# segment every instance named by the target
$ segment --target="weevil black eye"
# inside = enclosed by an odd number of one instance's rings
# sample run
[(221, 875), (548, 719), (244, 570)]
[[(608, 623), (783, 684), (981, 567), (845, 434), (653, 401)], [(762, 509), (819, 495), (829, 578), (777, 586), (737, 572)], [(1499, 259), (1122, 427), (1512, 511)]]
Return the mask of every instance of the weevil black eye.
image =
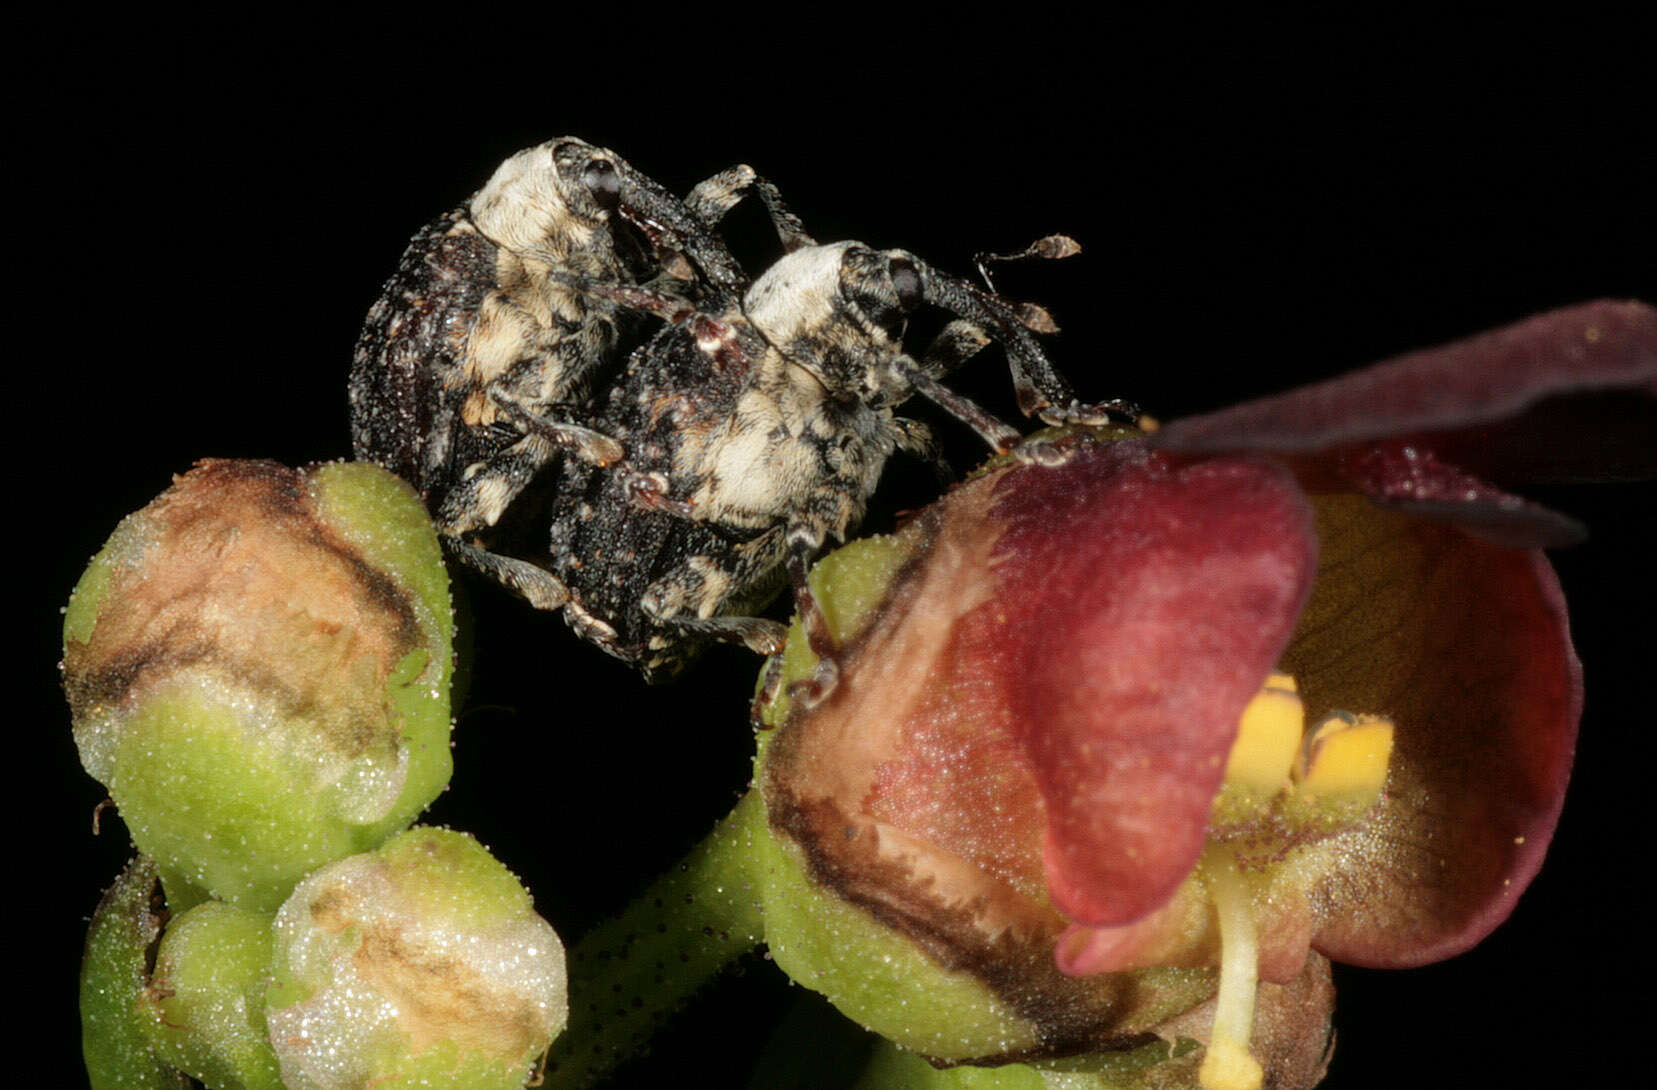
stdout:
[(913, 311), (923, 300), (923, 289), (920, 275), (913, 262), (904, 257), (895, 257), (890, 260), (888, 270), (893, 289), (899, 306), (906, 313)]
[(613, 163), (606, 159), (596, 158), (589, 163), (582, 175), (583, 184), (589, 189), (598, 205), (605, 210), (614, 210), (620, 204), (620, 176)]

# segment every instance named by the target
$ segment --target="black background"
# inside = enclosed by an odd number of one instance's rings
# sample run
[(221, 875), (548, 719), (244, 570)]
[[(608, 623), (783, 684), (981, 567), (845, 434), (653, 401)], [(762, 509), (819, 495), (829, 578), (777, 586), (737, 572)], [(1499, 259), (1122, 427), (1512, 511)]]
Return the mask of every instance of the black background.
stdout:
[[(118, 821), (88, 832), (100, 789), (79, 770), (55, 678), (60, 604), (114, 523), (201, 456), (259, 456), (294, 464), (348, 455), (344, 379), (357, 326), (413, 230), (468, 196), (511, 151), (568, 132), (611, 147), (675, 191), (740, 160), (773, 178), (818, 237), (904, 247), (964, 274), (976, 249), (1011, 249), (1055, 230), (1080, 238), (1086, 253), (1066, 263), (1007, 269), (1001, 288), (1046, 303), (1065, 329), (1050, 351), (1086, 397), (1130, 396), (1169, 419), (1592, 297), (1657, 296), (1650, 78), (1631, 26), (1482, 27), (1467, 36), (1440, 25), (1126, 19), (1037, 13), (896, 29), (887, 14), (816, 8), (811, 27), (723, 9), (682, 9), (669, 25), (618, 6), (478, 11), (447, 25), (53, 25), (25, 29), (18, 48), (46, 70), (22, 94), (12, 292), (17, 448), (11, 512), (27, 642), (13, 664), (30, 702), (13, 728), (29, 748), (14, 768), (24, 849), (5, 929), (35, 959), (24, 989), (56, 1078), (75, 1084), (73, 981), (84, 919), (127, 853)], [(1543, 497), (1590, 522), (1593, 542), (1557, 555), (1590, 685), (1577, 772), (1549, 863), (1508, 924), (1473, 953), (1424, 971), (1340, 971), (1339, 1048), (1328, 1086), (1573, 1086), (1648, 1071), (1652, 949), (1644, 867), (1650, 858), (1650, 552), (1657, 538), (1650, 487), (1608, 486)], [(464, 582), (477, 644), (472, 689), (455, 734), (456, 778), (429, 818), (472, 831), (522, 876), (569, 941), (697, 840), (744, 788), (751, 745), (742, 717), (756, 663), (735, 650), (717, 651), (684, 683), (657, 690), (492, 588)], [(752, 1064), (802, 993), (757, 959), (692, 1011), (624, 1085), (706, 1071), (717, 1085), (784, 1085)], [(897, 466), (869, 527), (929, 498), (926, 474)], [(959, 384), (1007, 415), (1005, 371), (986, 357)], [(733, 228), (751, 269), (767, 255), (762, 216), (740, 214)], [(972, 440), (944, 421), (958, 467), (978, 457)]]

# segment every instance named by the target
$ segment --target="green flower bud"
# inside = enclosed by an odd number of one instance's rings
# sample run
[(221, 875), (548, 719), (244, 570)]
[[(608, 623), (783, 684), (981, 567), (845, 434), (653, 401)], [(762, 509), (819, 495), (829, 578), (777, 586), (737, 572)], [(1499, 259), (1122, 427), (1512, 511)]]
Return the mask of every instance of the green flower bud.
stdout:
[(519, 882), (470, 836), (423, 826), (399, 835), (379, 850), (335, 862), (300, 883), (276, 917), (275, 983), (268, 995), (270, 1032), (287, 1090), (340, 1090), (368, 1086), (381, 1090), (403, 1087), (518, 1090), (530, 1076), (534, 1062), (563, 1027), (568, 1013), (563, 946)]
[(207, 893), (262, 911), (274, 911), (297, 879), (325, 862), (373, 847), (409, 823), (441, 791), (452, 769), (448, 745), (451, 615), (441, 555), (425, 512), (405, 484), (375, 466), (333, 463), (302, 473), (267, 462), (205, 461), (146, 508), (123, 521), (77, 585), (66, 613), (64, 679), (83, 765), (108, 788), (140, 849), (157, 859), (175, 910)]
[(148, 991), (153, 1018), (149, 1028), (157, 1056), (214, 1090), (284, 1090), (266, 1030), (265, 1000), (271, 956), (271, 917), (211, 900), (194, 907), (168, 924), (159, 948)]
[(147, 954), (162, 929), (163, 918), (156, 908), (158, 873), (154, 862), (141, 856), (127, 867), (98, 904), (90, 926), (81, 969), (80, 1000), (84, 1060), (92, 1090), (184, 1090), (184, 1076), (156, 1057), (149, 1031), (153, 1015), (148, 998)]

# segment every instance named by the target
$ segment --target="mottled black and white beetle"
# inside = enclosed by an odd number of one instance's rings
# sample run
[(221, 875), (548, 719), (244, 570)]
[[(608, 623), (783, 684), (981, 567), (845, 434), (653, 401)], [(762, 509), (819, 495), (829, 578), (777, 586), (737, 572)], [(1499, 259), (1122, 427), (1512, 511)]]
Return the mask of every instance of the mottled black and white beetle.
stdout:
[[(699, 307), (645, 288), (586, 285), (594, 293), (657, 315), (668, 324), (632, 356), (626, 370), (596, 402), (590, 425), (617, 439), (627, 454), (610, 470), (565, 460), (551, 507), (550, 569), (568, 592), (563, 615), (578, 634), (658, 681), (673, 675), (710, 639), (740, 642), (765, 655), (781, 648), (783, 625), (753, 616), (788, 582), (822, 663), (816, 683), (820, 693), (833, 684), (832, 642), (805, 580), (809, 563), (823, 548), (844, 540), (860, 521), (889, 456), (897, 449), (939, 459), (926, 426), (894, 415), (894, 408), (918, 392), (965, 422), (999, 452), (1016, 444), (1019, 434), (938, 380), (993, 339), (1005, 347), (1022, 410), (1053, 422), (1098, 421), (1130, 409), (1119, 403), (1083, 406), (1025, 328), (1051, 328), (1040, 308), (1022, 308), (934, 269), (906, 250), (876, 250), (854, 241), (817, 246), (788, 214), (771, 209), (788, 252), (742, 295), (709, 291)], [(925, 302), (955, 316), (917, 361), (901, 344), (908, 316)], [(1047, 247), (1046, 257), (1075, 252), (1072, 244)]]
[(751, 186), (766, 186), (742, 165), (703, 181), (682, 203), (608, 150), (565, 136), (508, 157), (467, 204), (438, 219), (414, 237), (367, 319), (356, 348), (349, 383), (354, 456), (383, 465), (416, 486), (453, 554), (544, 607), (554, 607), (560, 590), (541, 569), (485, 548), (466, 536), (489, 529), (541, 468), (560, 452), (599, 466), (621, 458), (621, 446), (582, 420), (594, 388), (619, 366), (617, 347), (634, 312), (570, 282), (637, 285), (696, 298), (705, 285), (727, 296), (747, 280), (711, 227)]

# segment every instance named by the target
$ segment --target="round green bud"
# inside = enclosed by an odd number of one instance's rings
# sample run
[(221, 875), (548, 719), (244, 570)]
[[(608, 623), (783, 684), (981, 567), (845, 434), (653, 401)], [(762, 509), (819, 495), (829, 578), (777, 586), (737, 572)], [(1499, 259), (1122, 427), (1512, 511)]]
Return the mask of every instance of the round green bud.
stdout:
[(94, 913), (85, 946), (80, 979), (80, 1008), (84, 1062), (92, 1090), (184, 1090), (184, 1076), (157, 1057), (149, 1032), (153, 1016), (149, 993), (148, 953), (161, 931), (164, 917), (159, 908), (158, 870), (151, 859), (135, 858), (105, 894)]
[(169, 923), (158, 950), (149, 987), (150, 1037), (159, 1058), (215, 1090), (284, 1090), (266, 1029), (265, 994), (269, 983), (272, 937), (270, 916), (211, 900), (198, 905)]
[(471, 837), (446, 830), (419, 826), (391, 839), (379, 850), (335, 862), (300, 883), (276, 915), (275, 982), (267, 998), (270, 1032), (287, 1090), (344, 1090), (357, 1087), (519, 1090), (530, 1076), (536, 1059), (564, 1026), (567, 1016), (567, 988), (563, 947), (517, 880)]
[(440, 550), (423, 508), (406, 484), (374, 466), (332, 463), (301, 473), (269, 462), (206, 461), (181, 478), (152, 504), (123, 521), (80, 581), (66, 611), (64, 677), (82, 763), (110, 792), (139, 847), (158, 861), (175, 908), (207, 894), (273, 912), (299, 878), (327, 861), (370, 848), (409, 824), (440, 792), (452, 771), (448, 742), (452, 620)]

